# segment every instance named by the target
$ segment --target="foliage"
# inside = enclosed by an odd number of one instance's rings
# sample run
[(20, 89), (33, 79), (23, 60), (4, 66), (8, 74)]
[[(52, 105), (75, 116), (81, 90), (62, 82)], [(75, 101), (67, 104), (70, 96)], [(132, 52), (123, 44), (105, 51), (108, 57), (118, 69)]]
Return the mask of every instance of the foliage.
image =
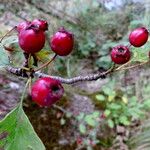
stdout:
[[(72, 62), (76, 62), (74, 64), (72, 63), (71, 65), (75, 65), (77, 60), (85, 59), (86, 58), (91, 59), (93, 68), (97, 69), (99, 68), (103, 68), (107, 69), (112, 65), (111, 60), (109, 56), (110, 50), (112, 47), (117, 45), (118, 44), (123, 44), (127, 45), (128, 44), (127, 40), (129, 32), (132, 29), (138, 26), (145, 25), (146, 25), (146, 22), (141, 20), (145, 20), (147, 19), (143, 18), (144, 13), (144, 9), (143, 5), (142, 8), (139, 3), (135, 4), (136, 3), (129, 3), (125, 1), (124, 2), (125, 6), (124, 4), (123, 8), (118, 9), (114, 9), (110, 11), (106, 9), (105, 8), (104, 6), (97, 1), (91, 1), (90, 6), (88, 2), (83, 6), (79, 3), (81, 2), (75, 3), (75, 5), (77, 9), (75, 12), (79, 12), (75, 15), (77, 15), (77, 22), (76, 24), (69, 22), (69, 23), (64, 20), (60, 20), (58, 23), (58, 27), (62, 25), (67, 27), (74, 33), (76, 40), (76, 44), (74, 50), (72, 54), (73, 57)], [(57, 69), (61, 71), (64, 66), (65, 60), (61, 58), (61, 61), (56, 61), (57, 63)], [(141, 11), (142, 12), (138, 13), (139, 7), (140, 6)], [(64, 71), (68, 72), (66, 66)]]
[[(139, 6), (134, 4), (129, 5), (125, 5), (120, 9), (115, 9), (111, 11), (106, 9), (96, 1), (91, 2), (94, 7), (90, 5), (84, 4), (84, 7), (76, 7), (77, 16), (76, 17), (78, 21), (76, 24), (71, 23), (65, 20), (59, 20), (57, 26), (63, 25), (67, 27), (75, 34), (76, 41), (75, 50), (69, 58), (65, 59), (62, 57), (55, 62), (55, 67), (59, 74), (67, 75), (68, 77), (76, 75), (80, 70), (80, 62), (85, 59), (92, 60), (92, 67), (97, 69), (101, 67), (107, 69), (112, 65), (109, 54), (112, 47), (118, 44), (128, 44), (127, 40), (130, 31), (134, 28), (143, 25), (150, 27), (149, 22), (149, 13), (145, 12), (142, 6), (139, 12)], [(90, 149), (97, 144), (103, 145), (97, 134), (102, 130), (102, 122), (105, 122), (110, 128), (114, 129), (118, 125), (129, 126), (136, 120), (142, 120), (150, 110), (150, 105), (149, 94), (150, 86), (148, 85), (141, 86), (141, 90), (143, 91), (143, 99), (141, 102), (135, 95), (133, 88), (131, 91), (127, 91), (121, 88), (118, 90), (115, 85), (118, 81), (110, 80), (110, 84), (102, 88), (95, 96), (96, 104), (103, 105), (105, 109), (95, 110), (89, 114), (80, 113), (79, 115), (73, 118), (73, 116), (67, 113), (68, 118), (74, 119), (78, 122), (77, 130), (82, 138), (82, 143), (85, 148)], [(32, 149), (45, 149), (42, 143), (34, 131), (29, 121), (22, 108), (18, 107), (9, 114), (0, 123), (0, 137), (4, 136), (0, 142), (0, 148), (4, 146), (9, 150), (13, 149), (18, 150), (21, 144), (23, 150), (27, 148)], [(0, 67), (11, 63), (12, 66), (20, 65), (23, 59), (23, 55), (19, 51), (18, 45), (16, 43), (16, 38), (13, 36), (3, 41), (4, 45), (12, 47), (16, 50), (12, 52), (7, 52), (1, 44), (0, 49)], [(131, 63), (144, 62), (148, 60), (148, 55), (150, 43), (148, 40), (147, 44), (139, 49), (132, 47), (133, 58)], [(149, 147), (149, 128), (149, 123), (147, 123), (147, 127), (143, 129), (144, 131), (139, 134), (137, 139), (132, 142), (137, 146), (142, 145)], [(46, 47), (40, 52), (36, 54), (37, 57), (40, 62), (46, 62), (53, 54), (47, 44)], [(65, 118), (61, 118), (60, 123), (63, 126), (67, 124)], [(76, 1), (77, 6), (80, 6), (81, 2)], [(9, 59), (10, 53), (13, 54), (11, 58), (12, 62)], [(17, 142), (13, 142), (14, 137)], [(107, 130), (106, 126), (105, 130)]]
[(81, 113), (77, 116), (76, 117), (75, 119), (77, 120), (79, 125), (78, 128), (81, 135), (81, 137), (85, 137), (83, 138), (82, 139), (82, 145), (84, 147), (91, 148), (91, 150), (93, 146), (99, 143), (100, 143), (100, 141), (97, 137), (97, 135), (99, 130), (100, 122), (100, 112), (98, 111), (93, 111), (95, 112), (85, 115), (87, 114)]
[(21, 150), (19, 149), (25, 150), (29, 149), (36, 150), (45, 150), (45, 148), (41, 141), (35, 132), (30, 122), (24, 112), (21, 105), (20, 107), (20, 105), (17, 107), (8, 114), (7, 115), (4, 119), (0, 121), (0, 134), (2, 138), (0, 142), (0, 147), (1, 149), (10, 150), (14, 149), (17, 150)]
[(137, 98), (138, 97), (133, 96), (133, 94), (132, 92), (132, 96), (127, 94), (128, 93), (124, 93), (123, 90), (119, 89), (115, 90), (114, 87), (115, 87), (113, 83), (112, 81), (112, 83), (108, 85), (103, 87), (101, 92), (104, 94), (100, 94), (96, 95), (96, 100), (102, 104), (100, 105), (105, 105), (104, 112), (104, 114), (105, 116), (109, 127), (113, 128), (117, 125), (122, 125), (127, 126), (131, 124), (133, 120), (139, 120), (143, 119), (150, 107), (150, 100), (148, 99), (143, 100), (145, 101), (139, 102)]

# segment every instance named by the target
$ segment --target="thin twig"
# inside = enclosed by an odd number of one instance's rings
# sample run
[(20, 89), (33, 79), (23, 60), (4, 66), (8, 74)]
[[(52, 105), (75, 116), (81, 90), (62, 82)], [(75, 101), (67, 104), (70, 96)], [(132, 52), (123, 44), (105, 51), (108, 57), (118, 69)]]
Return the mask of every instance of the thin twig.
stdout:
[(52, 59), (44, 64), (38, 68), (34, 70), (36, 72), (47, 66), (53, 61), (54, 61), (55, 57), (56, 59), (57, 54), (55, 54)]
[(55, 108), (59, 110), (64, 113), (68, 113), (68, 111), (67, 111), (61, 107), (55, 104), (51, 105), (54, 107), (52, 108)]
[(131, 63), (131, 60), (126, 63), (118, 67), (116, 70), (120, 70)]
[(122, 69), (122, 70), (126, 70), (131, 69), (137, 67), (142, 66), (149, 63), (150, 61), (145, 61), (147, 62), (142, 62), (142, 63), (131, 66), (123, 68)]

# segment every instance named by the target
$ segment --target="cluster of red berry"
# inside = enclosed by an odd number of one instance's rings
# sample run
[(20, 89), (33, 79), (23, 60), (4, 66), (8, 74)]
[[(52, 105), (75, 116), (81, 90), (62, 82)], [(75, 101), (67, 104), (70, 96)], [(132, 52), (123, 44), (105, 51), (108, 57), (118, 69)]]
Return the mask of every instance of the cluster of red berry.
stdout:
[[(17, 27), (19, 42), (19, 44), (21, 48), (24, 52), (33, 54), (40, 51), (44, 46), (45, 42), (45, 31), (48, 30), (48, 25), (47, 21), (38, 19), (36, 19), (31, 22), (27, 21), (25, 22), (21, 22)], [(34, 83), (32, 87), (31, 94), (33, 101), (34, 101), (41, 106), (50, 106), (60, 99), (63, 96), (64, 90), (60, 82), (51, 78), (46, 77), (38, 80)], [(147, 42), (149, 33), (147, 29), (143, 27), (136, 29), (130, 33), (129, 38), (130, 46), (126, 46), (120, 45), (113, 48), (112, 47), (111, 54), (111, 58), (114, 63), (119, 64), (123, 64), (129, 61), (131, 57), (131, 53), (130, 49), (129, 49), (131, 45), (138, 47), (142, 46)], [(67, 55), (72, 51), (74, 43), (74, 39), (73, 34), (69, 32), (63, 28), (60, 28), (50, 39), (49, 43), (52, 50), (53, 51), (58, 55), (62, 56), (66, 56)]]
[[(48, 25), (47, 21), (38, 19), (36, 19), (31, 22), (28, 21), (22, 22), (17, 26), (17, 30), (19, 34), (18, 36), (19, 40), (19, 45), (22, 49), (24, 51), (27, 53), (33, 53), (31, 54), (38, 52), (44, 47), (45, 41), (45, 31), (48, 30)], [(49, 42), (51, 48), (57, 55), (64, 56), (68, 55), (72, 50), (73, 49), (74, 39), (73, 34), (69, 32), (62, 27), (52, 36)]]
[[(33, 54), (40, 51), (44, 46), (45, 44), (45, 31), (48, 30), (48, 25), (47, 21), (38, 19), (36, 19), (31, 22), (27, 21), (26, 21), (19, 23), (16, 28), (18, 33), (19, 45), (24, 52), (28, 53)], [(60, 82), (51, 78), (46, 77), (38, 80), (32, 85), (31, 95), (34, 102), (35, 101), (38, 105), (43, 106), (50, 106), (57, 101), (63, 96), (64, 90)], [(69, 32), (62, 27), (51, 37), (49, 43), (52, 50), (53, 51), (58, 55), (63, 56), (70, 54), (73, 49), (74, 42), (74, 38), (72, 33)]]
[[(118, 64), (122, 64), (126, 63), (130, 60), (131, 56), (131, 52), (129, 48), (131, 46), (118, 45), (120, 46), (113, 47), (111, 51), (111, 58), (114, 63)], [(130, 33), (129, 38), (130, 45), (131, 45), (135, 47), (140, 47), (142, 46), (147, 42), (149, 34), (148, 30), (144, 27), (139, 27), (141, 28), (137, 28)]]

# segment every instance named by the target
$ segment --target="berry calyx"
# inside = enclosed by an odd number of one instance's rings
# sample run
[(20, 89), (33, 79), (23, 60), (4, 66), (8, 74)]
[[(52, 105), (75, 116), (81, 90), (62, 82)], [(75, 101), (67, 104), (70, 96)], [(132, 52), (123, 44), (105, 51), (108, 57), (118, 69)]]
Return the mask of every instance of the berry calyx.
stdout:
[(20, 32), (18, 37), (19, 39), (19, 46), (27, 53), (35, 53), (39, 51), (44, 47), (45, 41), (45, 35), (43, 31), (38, 31), (31, 28), (27, 28), (26, 30), (21, 30), (21, 32)]
[(129, 61), (131, 56), (131, 53), (128, 47), (127, 46), (119, 45), (120, 46), (113, 47), (111, 51), (111, 58), (114, 63), (119, 64), (123, 64)]
[(39, 19), (35, 19), (30, 23), (33, 25), (37, 27), (38, 28), (40, 29), (38, 30), (44, 31), (48, 30), (48, 25), (47, 21)]
[(64, 56), (65, 56), (71, 53), (72, 49), (73, 51), (74, 39), (73, 34), (69, 32), (63, 28), (62, 28), (52, 36), (50, 40), (50, 46), (53, 52), (54, 51), (57, 55)]
[(139, 27), (141, 28), (137, 28), (131, 32), (129, 36), (129, 40), (130, 44), (134, 46), (135, 47), (141, 47), (142, 46), (147, 42), (149, 34), (148, 30), (144, 27)]
[(59, 81), (48, 77), (43, 77), (45, 78), (41, 78), (38, 80), (33, 84), (31, 92), (32, 100), (38, 104), (38, 105), (43, 106), (50, 106), (58, 101), (63, 96), (64, 90), (60, 82)]
[(19, 34), (20, 32), (20, 31), (25, 29), (32, 23), (28, 21), (22, 21), (24, 22), (20, 22), (17, 26), (17, 30)]

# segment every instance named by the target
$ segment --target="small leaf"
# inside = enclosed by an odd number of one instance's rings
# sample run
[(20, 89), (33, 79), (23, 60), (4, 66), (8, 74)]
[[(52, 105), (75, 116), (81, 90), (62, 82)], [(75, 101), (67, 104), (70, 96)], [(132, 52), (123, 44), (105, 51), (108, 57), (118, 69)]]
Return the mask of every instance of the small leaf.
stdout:
[(93, 149), (90, 145), (89, 147), (88, 145), (87, 150), (93, 150)]
[(108, 121), (108, 125), (110, 128), (114, 128), (114, 123), (110, 118)]
[(53, 52), (49, 50), (43, 50), (39, 51), (39, 52), (35, 54), (38, 60), (42, 62), (44, 62), (49, 61), (52, 57)]
[(141, 46), (140, 50), (136, 48), (133, 48), (132, 52), (133, 50), (133, 55), (132, 62), (138, 62), (136, 61), (140, 62), (144, 62), (148, 60), (149, 59), (148, 56), (147, 52), (149, 51), (149, 47), (148, 49), (146, 48), (144, 47), (146, 46), (142, 47)]
[(125, 116), (121, 116), (119, 119), (120, 123), (122, 123), (124, 125), (130, 125), (130, 123), (127, 117)]
[(81, 121), (84, 117), (84, 113), (82, 112), (76, 117), (78, 121)]
[(66, 114), (67, 119), (68, 117), (69, 119), (72, 115), (72, 113), (68, 112)]
[(42, 142), (37, 135), (34, 130), (32, 126), (24, 112), (22, 108), (18, 107), (17, 107), (7, 115), (4, 119), (0, 121), (0, 135), (5, 133), (7, 135), (2, 139), (0, 139), (0, 148), (7, 150), (29, 150), (27, 149), (36, 150), (45, 150), (45, 148)]
[(62, 125), (64, 125), (66, 122), (67, 121), (63, 118), (61, 118), (60, 123)]
[(110, 115), (111, 111), (107, 109), (104, 111), (105, 116), (108, 117)]
[(99, 95), (96, 95), (96, 99), (99, 101), (104, 101), (105, 100), (105, 96), (101, 94), (97, 94)]
[(150, 107), (150, 100), (148, 99), (149, 100), (145, 100), (143, 104), (144, 108), (148, 109), (149, 111)]
[(96, 125), (96, 120), (91, 116), (93, 115), (87, 115), (85, 118), (85, 122), (89, 125), (93, 127), (97, 126)]
[(109, 105), (109, 108), (115, 110), (121, 109), (121, 105), (114, 103), (113, 103)]
[(80, 124), (79, 127), (79, 131), (83, 134), (87, 133), (86, 132), (86, 128), (84, 124)]
[(92, 114), (93, 118), (98, 118), (100, 114), (98, 111), (94, 111)]
[(104, 89), (103, 87), (103, 92), (108, 95), (110, 95), (111, 92), (112, 94), (112, 89), (107, 87), (105, 87)]
[(109, 95), (108, 97), (108, 101), (111, 102), (114, 100), (115, 96), (116, 95)]
[(122, 99), (122, 100), (126, 105), (128, 102), (128, 101), (127, 97), (123, 96)]

